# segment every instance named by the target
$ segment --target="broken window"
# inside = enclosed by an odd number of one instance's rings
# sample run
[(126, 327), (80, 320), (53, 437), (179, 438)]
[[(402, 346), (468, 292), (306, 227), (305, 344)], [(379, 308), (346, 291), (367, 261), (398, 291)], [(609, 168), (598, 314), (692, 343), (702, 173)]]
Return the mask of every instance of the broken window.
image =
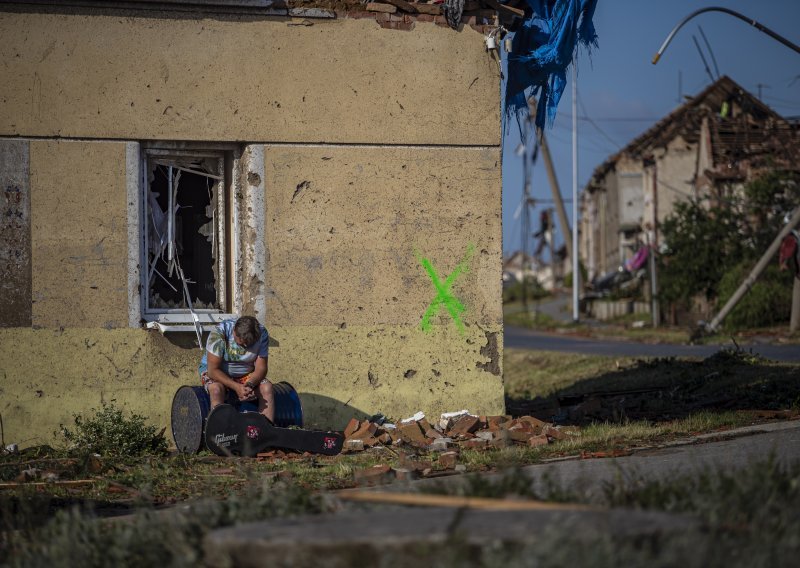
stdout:
[(145, 157), (146, 182), (144, 202), (146, 267), (142, 266), (144, 319), (173, 323), (198, 321), (197, 315), (228, 312), (229, 301), (226, 295), (227, 282), (230, 272), (227, 265), (226, 244), (226, 162), (224, 152), (178, 152), (166, 150), (147, 150)]

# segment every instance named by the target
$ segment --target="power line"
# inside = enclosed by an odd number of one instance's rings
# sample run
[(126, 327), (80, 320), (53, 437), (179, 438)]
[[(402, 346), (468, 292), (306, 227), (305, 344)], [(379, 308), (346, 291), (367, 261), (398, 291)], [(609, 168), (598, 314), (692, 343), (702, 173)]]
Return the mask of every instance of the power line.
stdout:
[[(659, 120), (664, 117), (594, 117), (593, 120), (599, 122), (654, 122)], [(559, 116), (563, 116), (571, 119), (571, 113), (565, 112), (559, 112)], [(588, 116), (578, 116), (578, 120), (588, 120)]]
[(588, 122), (605, 138), (609, 141), (619, 150), (622, 146), (614, 140), (593, 121), (589, 116), (580, 96), (578, 94), (577, 100)]

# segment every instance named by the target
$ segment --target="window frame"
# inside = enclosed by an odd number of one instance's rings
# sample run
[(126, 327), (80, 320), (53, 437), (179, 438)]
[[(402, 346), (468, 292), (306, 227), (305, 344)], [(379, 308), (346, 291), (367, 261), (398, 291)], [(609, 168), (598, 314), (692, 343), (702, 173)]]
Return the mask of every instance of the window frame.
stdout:
[[(232, 227), (238, 214), (237, 203), (231, 197), (233, 180), (232, 155), (235, 148), (229, 145), (192, 145), (177, 143), (162, 143), (155, 145), (143, 146), (141, 150), (141, 166), (140, 205), (143, 215), (139, 225), (141, 249), (140, 268), (140, 310), (141, 318), (149, 328), (158, 328), (162, 332), (195, 332), (195, 320), (206, 332), (221, 321), (232, 317), (232, 291), (235, 287), (236, 270), (235, 247), (235, 235)], [(210, 158), (218, 160), (219, 187), (216, 192), (214, 215), (214, 227), (215, 237), (212, 245), (217, 249), (216, 261), (216, 272), (217, 308), (151, 308), (149, 240), (150, 209), (148, 199), (150, 189), (149, 176), (152, 162), (159, 158), (181, 159), (186, 158)]]

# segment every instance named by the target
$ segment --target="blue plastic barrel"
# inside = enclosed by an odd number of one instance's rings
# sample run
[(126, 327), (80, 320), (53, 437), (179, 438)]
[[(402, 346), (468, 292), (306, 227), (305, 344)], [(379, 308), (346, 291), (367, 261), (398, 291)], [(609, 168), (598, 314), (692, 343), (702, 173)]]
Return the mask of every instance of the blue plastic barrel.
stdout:
[[(173, 439), (178, 450), (185, 453), (197, 453), (203, 446), (205, 420), (210, 410), (210, 397), (202, 386), (182, 386), (176, 392), (173, 398), (171, 413), (171, 422)], [(280, 427), (303, 426), (303, 415), (301, 402), (298, 393), (288, 382), (274, 383), (275, 425)], [(240, 412), (257, 412), (257, 401), (240, 402), (230, 390), (226, 402), (237, 407)]]

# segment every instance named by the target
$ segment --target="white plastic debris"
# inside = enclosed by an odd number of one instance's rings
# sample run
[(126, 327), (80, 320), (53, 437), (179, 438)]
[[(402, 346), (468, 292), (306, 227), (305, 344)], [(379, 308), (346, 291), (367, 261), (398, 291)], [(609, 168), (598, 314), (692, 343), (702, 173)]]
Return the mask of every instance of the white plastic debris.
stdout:
[(422, 420), (425, 418), (425, 414), (421, 411), (419, 411), (411, 417), (401, 420), (401, 424), (405, 424), (413, 422), (417, 422)]
[(5, 446), (5, 452), (10, 454), (14, 454), (18, 453), (18, 445), (13, 443)]

